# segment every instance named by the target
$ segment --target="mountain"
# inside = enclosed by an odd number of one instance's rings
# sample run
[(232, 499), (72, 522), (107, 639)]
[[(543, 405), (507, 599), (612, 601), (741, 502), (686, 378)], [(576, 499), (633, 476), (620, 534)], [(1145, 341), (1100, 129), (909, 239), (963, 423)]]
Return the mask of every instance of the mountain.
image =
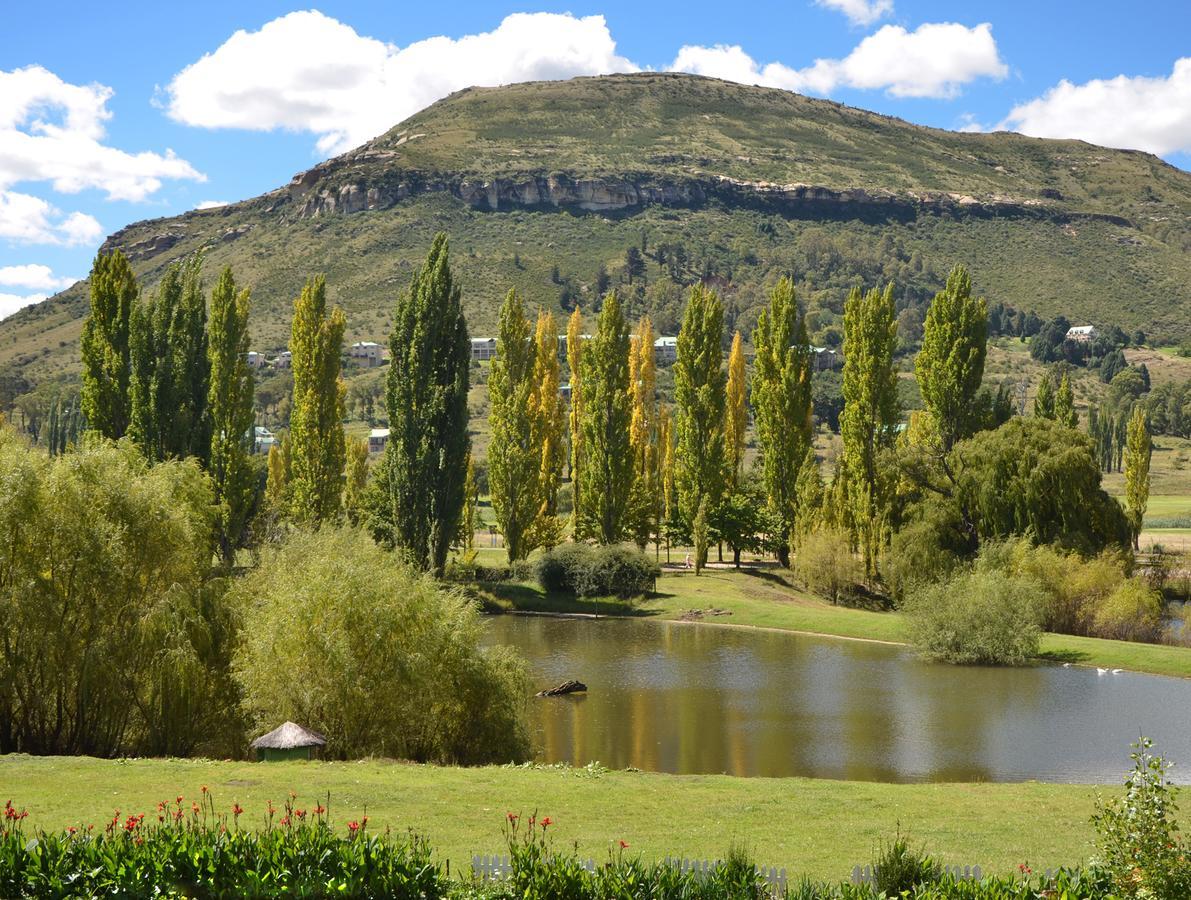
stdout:
[[(227, 264), (254, 290), (253, 341), (263, 350), (286, 343), (291, 305), (308, 273), (326, 272), (330, 295), (348, 314), (349, 338), (384, 340), (395, 298), (438, 230), (449, 231), (473, 335), (491, 332), (501, 296), (514, 285), (534, 304), (564, 312), (574, 303), (594, 306), (602, 266), (614, 283), (623, 279), (628, 248), (644, 248), (643, 272), (623, 287), (631, 312), (653, 311), (665, 330), (673, 329), (685, 284), (709, 277), (726, 293), (729, 321), (748, 332), (771, 281), (784, 271), (796, 274), (819, 334), (837, 325), (844, 294), (852, 284), (895, 283), (903, 306), (925, 303), (956, 261), (969, 265), (978, 291), (1020, 310), (1145, 330), (1162, 341), (1191, 336), (1191, 175), (1147, 154), (1010, 134), (955, 134), (788, 92), (687, 75), (650, 73), (467, 89), (439, 101), (369, 143), (299, 174), (278, 190), (225, 207), (135, 223), (108, 237), (103, 249), (122, 248), (149, 285), (170, 262), (201, 248), (209, 276)], [(86, 285), (81, 283), (0, 323), (0, 363), (36, 379), (77, 370), (77, 339), (86, 310)]]

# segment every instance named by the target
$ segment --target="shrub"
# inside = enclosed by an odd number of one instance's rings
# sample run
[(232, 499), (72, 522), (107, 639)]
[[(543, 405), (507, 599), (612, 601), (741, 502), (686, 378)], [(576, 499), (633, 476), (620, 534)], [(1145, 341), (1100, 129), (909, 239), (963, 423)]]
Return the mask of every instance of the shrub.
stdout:
[(964, 572), (944, 581), (917, 589), (907, 597), (905, 604), (912, 641), (925, 657), (956, 664), (989, 664), (1020, 665), (1037, 653), (1041, 629), (1038, 585), (1022, 578), (984, 572)]
[(529, 691), (524, 664), (505, 648), (483, 649), (480, 645), (482, 626), (476, 606), (455, 590), (443, 588), (375, 545), (362, 530), (323, 528), (316, 533), (295, 533), (286, 544), (265, 554), (259, 567), (239, 581), (230, 592), (243, 612), (243, 641), (236, 654), (235, 671), (249, 709), (262, 730), (288, 718), (327, 734), (327, 754), (340, 758), (379, 755), (446, 763), (474, 764), (523, 758), (529, 746), (525, 715)]
[(1151, 588), (1143, 578), (1132, 578), (1120, 584), (1115, 591), (1102, 602), (1095, 612), (1094, 629), (1098, 637), (1135, 641), (1154, 641), (1160, 632), (1162, 623), (1162, 604), (1161, 595)]
[(945, 509), (930, 510), (921, 518), (907, 525), (893, 535), (890, 546), (881, 564), (882, 574), (895, 600), (900, 602), (914, 586), (940, 580), (948, 576), (963, 564), (959, 548), (953, 546), (956, 530), (944, 520)]
[(942, 867), (928, 856), (923, 849), (912, 849), (907, 840), (900, 832), (900, 827), (893, 840), (881, 847), (873, 861), (874, 885), (876, 891), (887, 897), (898, 897), (920, 886), (937, 882), (942, 874)]
[(864, 577), (863, 564), (850, 549), (850, 538), (847, 532), (841, 529), (823, 528), (804, 536), (797, 547), (794, 563), (794, 570), (801, 581), (811, 590), (829, 599), (834, 605), (843, 597), (853, 593)]
[(626, 598), (646, 593), (652, 590), (660, 573), (658, 566), (649, 556), (635, 548), (620, 546), (593, 547), (583, 544), (563, 544), (543, 554), (537, 565), (538, 582), (546, 592), (571, 593), (581, 597), (616, 596)]

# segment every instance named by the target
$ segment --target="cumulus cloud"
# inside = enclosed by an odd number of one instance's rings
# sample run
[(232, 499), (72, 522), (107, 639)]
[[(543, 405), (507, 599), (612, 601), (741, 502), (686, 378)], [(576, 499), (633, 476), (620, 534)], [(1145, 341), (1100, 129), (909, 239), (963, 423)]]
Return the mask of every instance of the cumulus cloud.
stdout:
[(893, 11), (893, 0), (815, 0), (817, 5), (842, 12), (854, 25), (870, 25)]
[(74, 283), (77, 279), (55, 276), (52, 269), (48, 266), (40, 264), (23, 264), (0, 267), (0, 286), (22, 288), (43, 291), (54, 291), (64, 289)]
[(197, 210), (205, 210), (219, 208), (228, 205), (228, 201), (216, 200), (204, 200), (197, 204), (195, 208)]
[(262, 130), (284, 129), (316, 134), (318, 151), (328, 154), (344, 151), (382, 133), (415, 112), (454, 91), (474, 85), (490, 85), (637, 70), (630, 61), (618, 55), (604, 17), (541, 13), (508, 15), (493, 31), (458, 38), (434, 37), (399, 47), (357, 33), (353, 28), (316, 11), (300, 11), (272, 20), (254, 32), (238, 30), (224, 44), (178, 73), (165, 90), (164, 103), (171, 118), (192, 126)]
[(1191, 56), (1176, 61), (1169, 77), (1130, 77), (1123, 75), (1110, 79), (1096, 79), (1077, 85), (1064, 80), (1034, 100), (1015, 106), (1000, 126), (1036, 137), (1082, 139), (1095, 144), (1119, 148), (1144, 150), (1160, 155), (1191, 151)]
[(184, 160), (167, 150), (164, 154), (149, 152), (129, 153), (103, 143), (106, 121), (112, 117), (106, 105), (114, 92), (101, 84), (71, 85), (43, 67), (34, 65), (0, 73), (0, 191), (21, 182), (48, 181), (58, 192), (75, 193), (91, 187), (106, 192), (109, 199), (139, 201), (160, 189), (164, 179), (203, 180), (203, 176)]
[(92, 216), (78, 212), (65, 215), (46, 200), (32, 195), (17, 192), (0, 190), (0, 237), (14, 243), (39, 244), (54, 244), (68, 246), (83, 245), (93, 243), (103, 236), (103, 230), (99, 222)]
[(47, 298), (46, 294), (42, 293), (22, 295), (0, 292), (0, 321), (25, 307), (41, 302)]
[(971, 28), (957, 23), (926, 23), (911, 32), (899, 26), (887, 25), (863, 40), (843, 59), (818, 59), (810, 66), (798, 70), (776, 61), (761, 66), (739, 46), (683, 46), (670, 69), (812, 94), (829, 95), (838, 89), (883, 90), (894, 96), (944, 98), (956, 96), (963, 85), (982, 77), (1003, 79), (1009, 70), (1001, 59), (988, 22)]

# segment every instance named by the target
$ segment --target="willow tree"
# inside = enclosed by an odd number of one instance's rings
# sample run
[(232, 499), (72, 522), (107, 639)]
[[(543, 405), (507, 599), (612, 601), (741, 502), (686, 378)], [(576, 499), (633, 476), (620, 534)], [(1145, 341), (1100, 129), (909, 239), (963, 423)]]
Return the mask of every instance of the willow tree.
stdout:
[(579, 536), (590, 537), (606, 545), (624, 540), (630, 526), (629, 515), (633, 484), (633, 459), (630, 440), (631, 404), (628, 363), (631, 335), (614, 291), (606, 297), (598, 320), (597, 331), (584, 350), (582, 365), (583, 405), (582, 436), (583, 458), (579, 481), (583, 503), (577, 524)]
[(633, 522), (631, 530), (638, 546), (643, 549), (650, 538), (656, 517), (657, 484), (659, 479), (658, 416), (656, 393), (656, 367), (653, 326), (649, 317), (645, 315), (640, 321), (629, 351), (629, 375), (632, 409), (630, 428), (630, 443), (633, 456)]
[(386, 402), (390, 423), (384, 474), (388, 502), (383, 517), (392, 541), (420, 568), (442, 572), (461, 515), (470, 439), (467, 431), (470, 343), (461, 303), (461, 291), (450, 270), (447, 234), (437, 234), (424, 264), (414, 275), (407, 290), (398, 299), (390, 341), (391, 362), (386, 387)]
[(842, 388), (844, 404), (840, 422), (844, 461), (850, 475), (848, 501), (852, 511), (853, 537), (863, 554), (866, 578), (873, 578), (882, 535), (887, 530), (889, 506), (894, 487), (894, 474), (881, 464), (881, 454), (893, 446), (899, 415), (896, 374), (893, 359), (897, 338), (897, 324), (893, 288), (891, 283), (883, 293), (874, 288), (863, 295), (858, 287), (851, 291), (844, 305), (844, 363)]
[(782, 278), (771, 293), (769, 306), (762, 310), (753, 337), (755, 352), (752, 398), (768, 506), (774, 522), (778, 557), (782, 565), (789, 566), (789, 539), (798, 517), (797, 476), (812, 440), (812, 363), (805, 321), (798, 305), (793, 284), (788, 278)]
[(335, 519), (340, 513), (346, 455), (343, 425), (346, 390), (341, 374), (341, 357), (345, 324), (344, 312), (337, 306), (327, 311), (325, 277), (319, 276), (307, 281), (294, 305), (289, 349), (292, 355), (293, 397), (290, 421), (290, 503), (294, 519), (301, 523), (315, 525)]
[(122, 252), (117, 250), (110, 254), (100, 254), (95, 257), (90, 277), (90, 313), (84, 324), (80, 341), (80, 353), (82, 365), (81, 407), (89, 429), (113, 440), (123, 437), (129, 427), (131, 414), (130, 387), (131, 319), (139, 288), (129, 262)]
[(971, 297), (971, 279), (964, 266), (956, 266), (949, 275), (945, 288), (934, 296), (925, 319), (921, 349), (915, 361), (915, 372), (925, 407), (930, 412), (942, 450), (947, 451), (958, 441), (971, 435), (978, 426), (974, 401), (982, 380), (986, 356), (988, 317), (986, 300)]
[(723, 308), (717, 293), (697, 284), (691, 289), (677, 341), (677, 358), (674, 368), (674, 391), (676, 410), (676, 481), (679, 509), (685, 525), (691, 527), (705, 497), (709, 516), (724, 494), (727, 473), (724, 433), (726, 375), (723, 368)]
[(582, 359), (584, 353), (581, 311), (576, 306), (568, 321), (566, 344), (570, 383), (569, 433), (570, 437), (569, 472), (572, 488), (573, 522), (578, 523), (581, 517), (581, 473), (583, 465), (583, 443), (582, 424), (584, 416), (583, 400)]
[(725, 430), (725, 444), (729, 468), (729, 483), (732, 488), (737, 487), (742, 473), (745, 447), (745, 435), (747, 423), (746, 380), (746, 369), (742, 337), (739, 331), (735, 331), (729, 356), (726, 393)]
[(544, 545), (553, 544), (559, 529), (556, 517), (558, 491), (567, 452), (565, 441), (566, 409), (560, 392), (561, 368), (559, 363), (557, 326), (554, 316), (547, 311), (538, 314), (534, 335), (534, 357), (529, 410), (533, 431), (533, 442), (538, 451), (539, 463), (538, 475), (541, 504), (538, 526), (540, 543)]
[(1132, 534), (1133, 548), (1138, 549), (1138, 540), (1147, 506), (1150, 486), (1150, 468), (1152, 448), (1149, 424), (1145, 413), (1140, 405), (1135, 407), (1129, 420), (1125, 453), (1125, 478), (1126, 510)]
[(530, 323), (524, 312), (522, 301), (515, 290), (509, 290), (500, 311), (496, 355), (492, 362), (488, 382), (490, 405), (489, 421), (492, 435), (488, 453), (489, 487), (497, 527), (504, 538), (509, 562), (525, 559), (532, 549), (530, 538), (542, 504), (539, 474), (542, 456), (534, 440), (534, 418), (530, 411), (536, 353)]
[(255, 501), (255, 476), (249, 459), (252, 449), (254, 414), (254, 378), (248, 363), (250, 293), (248, 289), (238, 290), (230, 268), (224, 268), (212, 292), (208, 347), (210, 370), (208, 405), (212, 430), (209, 468), (217, 507), (219, 544), (223, 559), (230, 563), (237, 548), (242, 545)]

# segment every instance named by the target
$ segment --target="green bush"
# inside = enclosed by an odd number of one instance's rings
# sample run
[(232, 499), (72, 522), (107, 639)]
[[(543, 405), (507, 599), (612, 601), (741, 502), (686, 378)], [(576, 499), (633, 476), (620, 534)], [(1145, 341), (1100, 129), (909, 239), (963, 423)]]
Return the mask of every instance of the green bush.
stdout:
[(906, 597), (905, 605), (912, 642), (925, 657), (949, 663), (1019, 665), (1037, 653), (1041, 629), (1041, 616), (1038, 585), (1025, 579), (989, 572), (964, 572), (944, 581), (918, 588)]
[(652, 591), (660, 574), (659, 566), (649, 556), (635, 548), (614, 545), (599, 547), (572, 543), (558, 546), (543, 554), (537, 565), (537, 581), (546, 592), (569, 593), (582, 597), (617, 596), (625, 599)]
[(949, 576), (963, 564), (961, 547), (954, 546), (956, 530), (946, 519), (950, 511), (942, 507), (934, 507), (925, 509), (922, 517), (906, 525), (894, 534), (880, 566), (882, 574), (895, 600), (899, 602), (917, 585), (934, 582)]
[(324, 527), (315, 533), (296, 532), (285, 545), (265, 553), (258, 568), (239, 580), (229, 593), (243, 613), (243, 641), (236, 654), (235, 670), (248, 709), (262, 731), (290, 718), (327, 735), (327, 754), (340, 758), (380, 755), (441, 763), (474, 764), (522, 759), (530, 750), (525, 715), (529, 690), (524, 663), (506, 648), (483, 649), (480, 644), (483, 626), (476, 606), (454, 589), (445, 589), (379, 547), (361, 530)]
[(874, 885), (877, 891), (888, 897), (898, 897), (920, 886), (938, 882), (942, 874), (942, 867), (928, 856), (923, 849), (912, 849), (899, 829), (893, 840), (881, 847), (873, 861)]
[(1105, 598), (1096, 611), (1094, 622), (1095, 633), (1100, 637), (1132, 641), (1152, 641), (1157, 639), (1162, 627), (1162, 596), (1150, 587), (1143, 578), (1132, 578), (1121, 583), (1112, 594)]
[(864, 580), (863, 564), (850, 548), (850, 536), (842, 529), (822, 528), (802, 537), (797, 545), (793, 565), (796, 574), (807, 588), (828, 599), (834, 604), (855, 593), (857, 588)]

